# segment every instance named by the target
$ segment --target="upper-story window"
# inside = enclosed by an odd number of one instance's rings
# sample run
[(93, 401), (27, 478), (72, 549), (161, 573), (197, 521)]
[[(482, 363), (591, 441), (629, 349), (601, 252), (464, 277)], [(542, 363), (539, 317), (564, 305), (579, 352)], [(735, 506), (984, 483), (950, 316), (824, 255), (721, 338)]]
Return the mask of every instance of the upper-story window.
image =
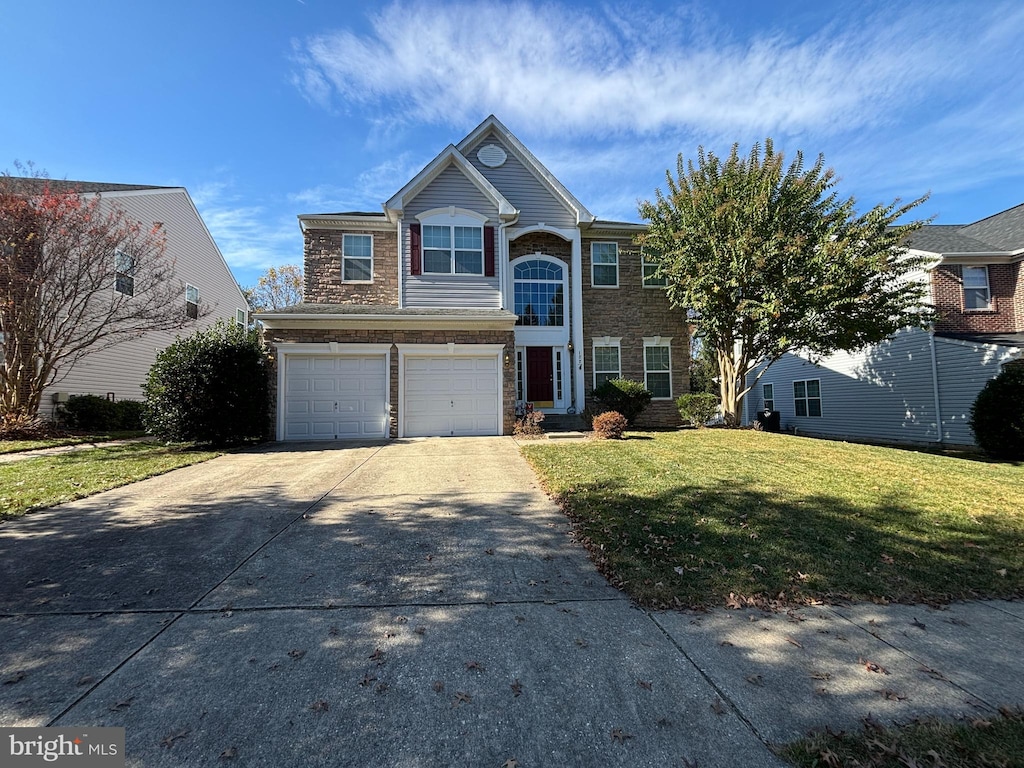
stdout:
[(457, 274), (484, 275), (483, 227), (450, 225), (423, 225), (423, 274)]
[(514, 286), (514, 310), (518, 317), (516, 324), (520, 326), (540, 326), (545, 327), (564, 326), (564, 267), (552, 261), (537, 258), (518, 262), (513, 267)]
[(185, 308), (187, 317), (193, 319), (197, 319), (199, 314), (199, 305), (200, 297), (198, 288), (186, 283), (185, 298)]
[(137, 266), (136, 261), (133, 256), (120, 250), (116, 250), (114, 255), (115, 267), (115, 290), (119, 293), (129, 296), (134, 296), (135, 279), (134, 277)]
[(592, 278), (592, 287), (618, 287), (618, 245), (614, 242), (596, 242), (591, 244)]
[(642, 255), (642, 283), (644, 287), (660, 288), (667, 287), (667, 276), (656, 274), (660, 265), (656, 262), (650, 261)]
[(373, 268), (373, 244), (372, 235), (354, 234), (345, 234), (343, 238), (342, 257), (342, 278), (344, 282), (372, 282)]
[(991, 293), (987, 266), (964, 266), (962, 275), (963, 287), (963, 302), (965, 310), (987, 310), (992, 309)]

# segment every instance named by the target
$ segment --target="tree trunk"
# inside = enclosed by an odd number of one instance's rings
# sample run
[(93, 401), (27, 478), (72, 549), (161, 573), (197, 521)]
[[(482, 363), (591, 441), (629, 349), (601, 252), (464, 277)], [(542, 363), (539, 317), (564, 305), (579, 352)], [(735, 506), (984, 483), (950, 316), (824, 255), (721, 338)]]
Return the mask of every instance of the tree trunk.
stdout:
[(724, 352), (718, 349), (717, 354), (719, 370), (719, 381), (722, 415), (727, 426), (735, 427), (741, 425), (740, 401), (739, 394), (742, 390), (741, 384), (738, 379), (738, 366), (731, 352)]

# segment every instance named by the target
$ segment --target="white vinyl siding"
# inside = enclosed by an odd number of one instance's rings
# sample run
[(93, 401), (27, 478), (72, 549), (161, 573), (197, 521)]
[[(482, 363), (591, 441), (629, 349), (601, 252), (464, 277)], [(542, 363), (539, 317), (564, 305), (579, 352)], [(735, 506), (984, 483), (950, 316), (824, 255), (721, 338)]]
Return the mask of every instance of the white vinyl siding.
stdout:
[(618, 287), (619, 282), (618, 267), (619, 260), (618, 255), (618, 245), (614, 242), (593, 242), (591, 246), (591, 264), (592, 274), (591, 283), (593, 287)]
[[(550, 227), (571, 228), (577, 225), (575, 214), (566, 203), (554, 195), (546, 183), (537, 178), (499, 138), (492, 133), (488, 134), (465, 151), (464, 155), (480, 172), (519, 212), (516, 226), (525, 227), (544, 223)], [(498, 168), (489, 168), (478, 160), (477, 153), (480, 147), (489, 144), (495, 144), (502, 147), (507, 156), (506, 161)]]
[(975, 310), (988, 310), (992, 309), (991, 295), (988, 270), (988, 266), (963, 266), (962, 271), (963, 293), (963, 301), (964, 309), (968, 311)]
[[(219, 318), (231, 317), (237, 307), (245, 305), (245, 298), (185, 190), (174, 188), (103, 194), (104, 205), (115, 200), (132, 218), (149, 227), (162, 221), (161, 232), (166, 238), (166, 254), (175, 264), (175, 281), (202, 286), (202, 303), (211, 310), (209, 314), (180, 331), (151, 332), (108, 348), (92, 352), (45, 390), (39, 414), (47, 418), (52, 414), (54, 393), (113, 395), (116, 400), (143, 400), (142, 386), (158, 352), (172, 343), (177, 335), (186, 335), (209, 326)], [(133, 285), (137, 296), (144, 288), (137, 278)]]
[(365, 283), (372, 282), (373, 276), (373, 242), (372, 235), (356, 234), (344, 234), (343, 238), (342, 253), (342, 282), (354, 282)]

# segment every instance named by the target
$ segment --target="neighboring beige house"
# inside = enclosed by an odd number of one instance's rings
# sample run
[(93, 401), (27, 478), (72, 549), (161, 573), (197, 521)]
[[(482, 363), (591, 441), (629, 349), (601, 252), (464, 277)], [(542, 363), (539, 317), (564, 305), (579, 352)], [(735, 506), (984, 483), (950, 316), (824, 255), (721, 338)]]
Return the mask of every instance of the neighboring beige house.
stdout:
[[(242, 323), (248, 323), (248, 305), (228, 266), (185, 188), (48, 180), (50, 187), (73, 190), (83, 195), (98, 194), (122, 207), (128, 215), (147, 226), (160, 223), (165, 234), (167, 254), (175, 263), (175, 277), (180, 282), (181, 310), (183, 314), (196, 313), (201, 319), (179, 331), (151, 332), (140, 338), (128, 340), (111, 347), (90, 353), (69, 370), (59, 372), (57, 381), (45, 390), (40, 409), (40, 416), (51, 417), (56, 399), (79, 394), (92, 394), (117, 400), (143, 399), (142, 386), (158, 352), (173, 342), (178, 335), (187, 335), (200, 328), (207, 328), (220, 318)], [(110, 290), (128, 290), (127, 286), (115, 281)], [(198, 311), (201, 306), (210, 309), (206, 314)]]
[(646, 382), (655, 399), (642, 417), (648, 426), (680, 423), (673, 399), (688, 391), (688, 329), (684, 313), (670, 307), (664, 287), (632, 241), (643, 225), (597, 219), (575, 198), (504, 125), (491, 115), (457, 144), (448, 146), (375, 213), (355, 212), (300, 215), (305, 245), (305, 288), (303, 304), (258, 315), (276, 358), (276, 437), (283, 440), (508, 434), (512, 430), (517, 406), (529, 405), (552, 416), (570, 417), (586, 407), (591, 390), (603, 380), (621, 376)]

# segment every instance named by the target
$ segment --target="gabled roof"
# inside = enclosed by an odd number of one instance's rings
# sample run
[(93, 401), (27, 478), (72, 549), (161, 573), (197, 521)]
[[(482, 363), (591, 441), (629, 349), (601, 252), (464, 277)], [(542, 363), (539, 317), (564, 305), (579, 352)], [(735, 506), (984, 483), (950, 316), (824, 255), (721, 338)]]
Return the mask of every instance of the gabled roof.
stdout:
[(181, 187), (174, 187), (97, 182), (78, 181), (30, 177), (6, 177), (7, 181), (26, 193), (31, 194), (41, 193), (47, 187), (55, 192), (65, 193), (69, 192), (87, 194), (110, 192), (120, 192), (179, 189)]
[(926, 225), (911, 235), (907, 242), (911, 248), (932, 253), (989, 253), (1002, 250), (975, 238), (969, 237), (963, 233), (964, 225)]
[(927, 225), (910, 236), (907, 243), (913, 249), (941, 255), (954, 254), (960, 256), (978, 255), (1011, 257), (1024, 250), (1024, 203), (1015, 207), (968, 225)]
[(594, 217), (585, 206), (570, 193), (532, 153), (520, 140), (516, 137), (493, 115), (489, 116), (456, 146), (459, 151), (464, 152), (489, 133), (493, 131), (518, 155), (519, 159), (530, 172), (550, 188), (555, 197), (560, 199), (576, 213), (578, 223), (585, 224), (592, 222)]
[(501, 218), (512, 219), (519, 213), (516, 209), (461, 153), (454, 145), (449, 145), (398, 192), (384, 204), (385, 212), (401, 212), (405, 207), (407, 202), (411, 200), (442, 172), (450, 166), (455, 166), (486, 196), (493, 201)]
[(1024, 248), (1024, 203), (976, 222), (963, 228), (962, 234), (977, 238), (998, 247), (1003, 250), (1016, 250)]

